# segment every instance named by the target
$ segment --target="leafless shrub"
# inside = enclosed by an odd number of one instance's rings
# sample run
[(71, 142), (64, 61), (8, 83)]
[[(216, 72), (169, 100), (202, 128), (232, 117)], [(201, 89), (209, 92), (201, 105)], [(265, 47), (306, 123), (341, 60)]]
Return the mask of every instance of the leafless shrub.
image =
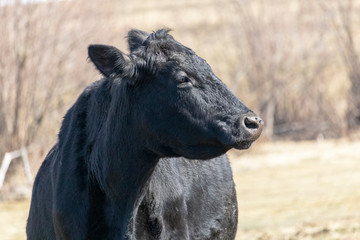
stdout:
[(335, 36), (338, 49), (341, 55), (347, 74), (350, 84), (347, 101), (347, 112), (346, 116), (348, 130), (352, 130), (360, 125), (360, 63), (359, 54), (356, 48), (356, 27), (360, 23), (356, 13), (358, 13), (359, 7), (359, 2), (351, 0), (341, 1), (335, 1), (333, 0), (324, 2), (318, 1), (324, 13), (328, 16), (331, 22), (332, 30)]
[[(89, 75), (87, 70), (81, 71), (80, 69), (86, 67), (86, 43), (92, 36), (101, 35), (105, 30), (100, 29), (94, 34), (95, 23), (93, 19), (98, 19), (98, 23), (101, 24), (101, 19), (96, 11), (96, 1), (90, 2), (89, 1), (60, 1), (36, 2), (10, 1), (0, 2), (0, 32), (1, 36), (0, 47), (0, 152), (0, 160), (5, 152), (18, 149), (23, 146), (31, 145), (35, 150), (38, 144), (56, 141), (56, 132), (51, 128), (55, 127), (49, 122), (59, 123), (61, 119), (57, 113), (65, 107), (68, 95), (78, 91), (79, 87), (84, 85)], [(12, 176), (14, 171), (10, 169), (8, 178)], [(33, 163), (34, 169), (38, 167), (39, 162)], [(42, 138), (38, 134), (41, 128), (43, 132)], [(48, 134), (54, 136), (49, 138)]]
[(340, 136), (343, 132), (345, 125), (343, 111), (338, 106), (342, 103), (329, 93), (329, 87), (335, 79), (331, 75), (333, 66), (337, 64), (331, 41), (329, 37), (331, 27), (318, 6), (310, 1), (293, 1), (287, 5), (282, 2), (273, 2), (271, 6), (279, 12), (268, 10), (270, 5), (254, 1), (233, 1), (234, 5), (238, 10), (239, 25), (233, 28), (243, 38), (238, 38), (238, 44), (242, 49), (239, 58), (244, 60), (241, 64), (250, 91), (254, 93), (258, 103), (257, 107), (263, 115), (266, 124), (265, 135), (270, 139), (275, 136), (289, 136), (294, 139), (301, 139), (314, 138), (321, 133), (330, 137)]

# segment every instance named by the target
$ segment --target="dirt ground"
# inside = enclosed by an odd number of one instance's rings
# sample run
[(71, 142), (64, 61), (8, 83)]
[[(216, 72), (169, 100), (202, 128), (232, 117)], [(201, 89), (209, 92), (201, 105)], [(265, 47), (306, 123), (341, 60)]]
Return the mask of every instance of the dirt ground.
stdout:
[[(360, 141), (340, 140), (327, 140), (319, 142), (284, 142), (255, 144), (252, 148), (246, 151), (233, 151), (229, 153), (237, 186), (239, 209), (239, 223), (237, 240), (355, 240), (360, 240)], [(29, 205), (29, 200), (15, 202), (0, 202), (0, 240), (16, 240), (25, 239), (25, 226)]]

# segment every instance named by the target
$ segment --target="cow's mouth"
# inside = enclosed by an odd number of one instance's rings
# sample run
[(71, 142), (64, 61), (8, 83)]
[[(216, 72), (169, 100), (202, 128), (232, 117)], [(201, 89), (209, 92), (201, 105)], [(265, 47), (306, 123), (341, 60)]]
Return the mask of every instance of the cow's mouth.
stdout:
[(259, 138), (262, 132), (263, 126), (263, 122), (261, 118), (250, 112), (244, 116), (236, 118), (232, 123), (228, 123), (221, 121), (218, 122), (218, 126), (220, 130), (220, 142), (225, 145), (240, 150), (247, 149), (251, 146), (253, 142)]

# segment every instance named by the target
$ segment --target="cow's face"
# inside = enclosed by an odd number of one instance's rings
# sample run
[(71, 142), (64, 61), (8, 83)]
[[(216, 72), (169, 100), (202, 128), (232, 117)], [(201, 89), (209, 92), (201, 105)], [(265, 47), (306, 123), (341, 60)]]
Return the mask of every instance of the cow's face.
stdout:
[(101, 72), (109, 77), (121, 75), (124, 80), (129, 83), (129, 94), (132, 94), (133, 102), (133, 119), (137, 133), (145, 139), (145, 146), (151, 151), (162, 157), (181, 156), (192, 158), (208, 159), (222, 154), (231, 148), (243, 149), (247, 148), (260, 136), (263, 124), (261, 119), (250, 110), (233, 94), (229, 90), (213, 72), (209, 65), (192, 51), (174, 40), (164, 29), (149, 35), (140, 31), (133, 31), (129, 33), (129, 42), (131, 53), (129, 62), (125, 60), (120, 52), (113, 47), (103, 46), (90, 46), (89, 55)]

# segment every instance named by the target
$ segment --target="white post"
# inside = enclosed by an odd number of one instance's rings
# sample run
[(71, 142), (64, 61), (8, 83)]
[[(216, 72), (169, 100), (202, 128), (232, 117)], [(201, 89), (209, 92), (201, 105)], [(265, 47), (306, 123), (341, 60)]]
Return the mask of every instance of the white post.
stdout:
[(23, 147), (20, 149), (22, 158), (24, 163), (24, 167), (26, 176), (30, 184), (31, 182), (32, 184), (32, 178), (33, 180), (30, 167), (29, 160), (27, 153), (27, 151), (25, 147)]
[(5, 153), (2, 164), (0, 170), (0, 189), (2, 188), (4, 181), (6, 173), (12, 160), (19, 157), (22, 157), (24, 166), (25, 173), (29, 182), (32, 183), (32, 176), (28, 159), (27, 149), (24, 147), (19, 150), (14, 151)]
[(5, 153), (2, 163), (0, 170), (0, 189), (2, 188), (5, 177), (5, 175), (12, 159), (11, 160), (11, 156), (7, 153)]
[(26, 148), (24, 147), (23, 147), (20, 149), (24, 165), (24, 167), (25, 173), (30, 184), (31, 182), (32, 184), (32, 179), (33, 179), (31, 171), (29, 162), (28, 157), (28, 153)]

